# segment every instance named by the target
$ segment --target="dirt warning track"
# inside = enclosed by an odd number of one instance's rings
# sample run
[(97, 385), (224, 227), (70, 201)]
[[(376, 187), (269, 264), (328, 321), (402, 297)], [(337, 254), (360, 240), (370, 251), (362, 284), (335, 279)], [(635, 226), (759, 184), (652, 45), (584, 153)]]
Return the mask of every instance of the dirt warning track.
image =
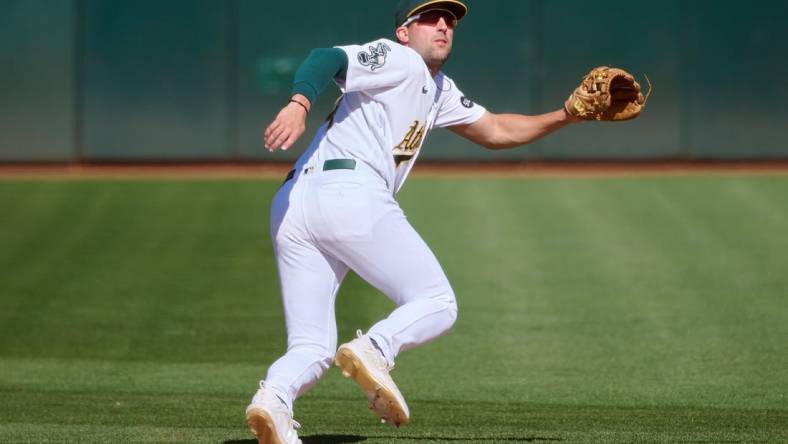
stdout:
[[(777, 175), (788, 174), (788, 160), (782, 161), (687, 161), (631, 162), (510, 162), (502, 163), (458, 162), (432, 162), (424, 161), (416, 165), (410, 175), (417, 177), (444, 177), (457, 178), (470, 177), (511, 178), (546, 177), (569, 178), (639, 176), (659, 176), (707, 174), (740, 175)], [(126, 164), (91, 163), (87, 164), (0, 164), (0, 179), (151, 179), (277, 179), (285, 176), (292, 167), (291, 163), (190, 163), (174, 164), (156, 163)]]

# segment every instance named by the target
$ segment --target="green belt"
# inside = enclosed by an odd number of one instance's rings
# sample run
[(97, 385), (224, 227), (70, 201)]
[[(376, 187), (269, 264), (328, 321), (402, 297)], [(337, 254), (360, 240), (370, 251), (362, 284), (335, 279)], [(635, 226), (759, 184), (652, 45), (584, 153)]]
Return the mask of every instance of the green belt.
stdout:
[[(354, 170), (356, 166), (356, 160), (352, 159), (332, 159), (324, 162), (322, 171), (336, 170), (341, 169)], [(283, 183), (283, 184), (292, 179), (295, 175), (296, 170), (294, 169), (289, 171)]]
[(325, 161), (323, 167), (323, 171), (335, 170), (340, 169), (354, 170), (356, 166), (356, 160), (352, 159), (332, 159)]

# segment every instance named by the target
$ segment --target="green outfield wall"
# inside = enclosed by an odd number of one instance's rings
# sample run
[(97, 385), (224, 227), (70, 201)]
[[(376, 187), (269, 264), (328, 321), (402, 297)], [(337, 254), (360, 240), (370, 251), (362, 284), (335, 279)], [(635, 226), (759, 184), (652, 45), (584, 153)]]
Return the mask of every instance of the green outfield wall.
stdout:
[[(273, 155), (262, 149), (261, 132), (287, 98), (292, 74), (311, 48), (361, 42), (392, 35), (394, 1), (370, 0), (275, 2), (255, 0), (0, 0), (0, 161), (117, 161), (290, 160), (309, 143), (306, 136), (292, 152)], [(455, 33), (455, 51), (445, 69), (469, 97), (493, 111), (531, 114), (557, 109), (580, 78), (591, 66), (605, 64), (621, 66), (640, 76), (647, 73), (656, 87), (645, 114), (635, 121), (617, 124), (588, 124), (571, 127), (525, 149), (489, 154), (443, 129), (434, 132), (422, 153), (422, 158), (439, 160), (686, 159), (788, 159), (788, 4), (785, 0), (628, 2), (612, 0), (600, 4), (577, 0), (469, 0), (470, 12)], [(331, 108), (339, 90), (332, 86), (319, 100), (309, 118), (309, 131), (313, 132)]]

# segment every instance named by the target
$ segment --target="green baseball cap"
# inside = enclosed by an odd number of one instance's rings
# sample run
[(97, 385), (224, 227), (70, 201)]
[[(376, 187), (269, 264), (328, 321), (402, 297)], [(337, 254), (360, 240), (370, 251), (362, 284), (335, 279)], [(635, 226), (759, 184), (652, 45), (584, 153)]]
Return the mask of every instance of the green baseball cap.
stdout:
[(395, 28), (401, 26), (409, 17), (429, 9), (445, 9), (450, 11), (454, 14), (458, 21), (462, 19), (468, 12), (468, 7), (462, 1), (456, 0), (401, 0), (395, 12)]

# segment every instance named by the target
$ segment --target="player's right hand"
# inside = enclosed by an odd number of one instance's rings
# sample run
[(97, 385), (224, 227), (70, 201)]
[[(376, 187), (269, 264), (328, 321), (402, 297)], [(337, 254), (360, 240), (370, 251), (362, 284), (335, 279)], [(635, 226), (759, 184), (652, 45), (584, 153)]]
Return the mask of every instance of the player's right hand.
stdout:
[(264, 141), (266, 149), (272, 152), (278, 149), (287, 150), (292, 146), (305, 131), (305, 122), (307, 114), (306, 108), (299, 103), (309, 103), (307, 99), (302, 96), (298, 96), (300, 99), (298, 103), (290, 102), (282, 109), (274, 120), (266, 129), (264, 133)]

